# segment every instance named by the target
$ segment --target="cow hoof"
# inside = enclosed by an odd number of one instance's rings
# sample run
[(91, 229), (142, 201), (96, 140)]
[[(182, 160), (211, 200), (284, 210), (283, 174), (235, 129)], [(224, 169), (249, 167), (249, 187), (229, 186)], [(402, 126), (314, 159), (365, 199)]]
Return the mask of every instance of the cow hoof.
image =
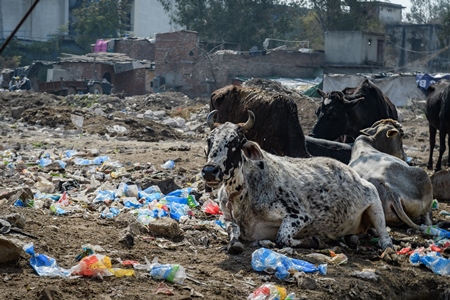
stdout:
[(244, 251), (244, 247), (242, 243), (238, 242), (234, 242), (229, 244), (227, 249), (228, 253), (232, 255), (236, 255), (242, 253)]
[(385, 249), (381, 255), (381, 258), (385, 261), (392, 264), (397, 263), (398, 263), (400, 257), (399, 256), (396, 252), (396, 251), (391, 248), (391, 247), (389, 247)]

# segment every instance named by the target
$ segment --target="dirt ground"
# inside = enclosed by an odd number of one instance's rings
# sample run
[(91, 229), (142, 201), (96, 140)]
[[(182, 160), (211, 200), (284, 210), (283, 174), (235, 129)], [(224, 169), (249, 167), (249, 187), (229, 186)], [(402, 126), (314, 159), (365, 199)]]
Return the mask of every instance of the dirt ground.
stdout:
[[(263, 283), (269, 282), (286, 288), (288, 293), (295, 293), (297, 299), (450, 299), (450, 278), (435, 274), (424, 266), (413, 266), (404, 255), (397, 264), (390, 264), (380, 259), (380, 251), (368, 236), (362, 236), (356, 248), (343, 244), (333, 245), (333, 251), (348, 256), (348, 262), (340, 265), (329, 264), (326, 276), (316, 273), (280, 281), (273, 275), (254, 271), (251, 265), (251, 254), (260, 247), (255, 243), (246, 245), (245, 253), (230, 256), (226, 251), (227, 237), (223, 230), (210, 224), (219, 217), (204, 213), (201, 209), (204, 185), (198, 175), (205, 161), (203, 148), (208, 130), (203, 125), (193, 130), (182, 130), (140, 117), (147, 110), (164, 110), (170, 116), (204, 122), (208, 109), (208, 99), (189, 99), (181, 93), (167, 93), (129, 97), (103, 96), (65, 97), (36, 93), (0, 93), (1, 112), (0, 123), (0, 149), (4, 162), (0, 187), (0, 216), (18, 212), (27, 219), (23, 230), (35, 239), (19, 234), (13, 236), (22, 243), (33, 242), (35, 251), (54, 258), (59, 266), (68, 269), (77, 264), (75, 257), (82, 252), (82, 245), (91, 244), (101, 248), (97, 253), (110, 256), (114, 267), (127, 268), (119, 264), (119, 259), (137, 261), (142, 264), (155, 258), (161, 263), (182, 264), (189, 276), (182, 285), (153, 279), (146, 270), (136, 270), (134, 276), (122, 277), (109, 276), (102, 279), (86, 277), (68, 278), (39, 276), (30, 266), (29, 255), (23, 252), (18, 262), (0, 265), (0, 299), (245, 299)], [(188, 221), (178, 223), (179, 233), (169, 237), (165, 234), (155, 235), (142, 225), (134, 235), (134, 245), (124, 242), (123, 236), (131, 224), (136, 223), (136, 217), (125, 211), (113, 218), (100, 218), (100, 207), (92, 205), (92, 194), (97, 186), (91, 180), (90, 174), (114, 174), (102, 167), (82, 166), (67, 162), (65, 169), (40, 167), (35, 162), (46, 153), (53, 157), (62, 157), (66, 150), (77, 150), (85, 158), (92, 159), (96, 156), (106, 156), (125, 167), (120, 175), (102, 177), (99, 183), (117, 187), (122, 181), (129, 185), (135, 184), (142, 189), (157, 184), (163, 193), (190, 186), (198, 189), (195, 195), (200, 205), (192, 210), (192, 215)], [(77, 179), (80, 185), (68, 191), (69, 200), (80, 209), (64, 215), (55, 215), (45, 206), (39, 209), (13, 206), (6, 194), (35, 187), (40, 175), (57, 183)], [(428, 157), (428, 125), (421, 106), (417, 104), (400, 109), (404, 115), (405, 151), (415, 165), (425, 168)], [(421, 246), (428, 247), (433, 241), (405, 228), (389, 228), (397, 250), (409, 246), (415, 249)], [(296, 95), (296, 99), (301, 124), (305, 133), (309, 133), (315, 121), (314, 112), (320, 100)], [(284, 249), (287, 256), (308, 261), (316, 265), (323, 262), (305, 255), (324, 251), (301, 249)], [(356, 277), (354, 271), (373, 269), (377, 279)], [(71, 120), (72, 115), (84, 116), (84, 121), (81, 132)], [(434, 212), (436, 222), (441, 210), (450, 211), (449, 203), (441, 202)], [(175, 167), (168, 171), (160, 166), (168, 160), (175, 160)], [(16, 162), (15, 173), (7, 175), (7, 166), (10, 161)], [(161, 283), (165, 284), (170, 295), (161, 292)], [(54, 194), (62, 193), (57, 189)]]

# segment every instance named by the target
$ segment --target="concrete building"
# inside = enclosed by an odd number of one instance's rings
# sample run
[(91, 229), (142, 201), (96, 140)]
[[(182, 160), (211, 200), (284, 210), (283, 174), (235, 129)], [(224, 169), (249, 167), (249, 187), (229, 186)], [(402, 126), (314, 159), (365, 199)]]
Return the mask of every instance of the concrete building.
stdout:
[(129, 34), (138, 37), (150, 37), (154, 38), (157, 33), (181, 30), (182, 28), (170, 22), (170, 17), (174, 10), (174, 0), (171, 0), (171, 7), (172, 11), (168, 13), (164, 10), (163, 6), (156, 0), (131, 0), (131, 8), (128, 14), (130, 21)]
[[(25, 21), (16, 34), (16, 37), (20, 39), (38, 41), (45, 41), (49, 39), (53, 33), (54, 35), (60, 26), (67, 25), (69, 21), (69, 4), (70, 0), (40, 0), (40, 1), (30, 15)], [(31, 6), (36, 0), (0, 0), (0, 39), (6, 39), (15, 28)]]
[(369, 15), (374, 17), (386, 24), (390, 24), (401, 23), (402, 19), (402, 11), (404, 7), (401, 5), (392, 3), (377, 1), (373, 1), (369, 2), (360, 2), (360, 5), (364, 7), (364, 11)]
[(440, 72), (448, 72), (450, 65), (450, 53), (449, 49), (450, 39), (447, 34), (445, 38), (439, 36), (442, 31), (442, 26), (435, 24), (391, 24), (386, 27), (386, 34), (388, 38), (388, 42), (385, 51), (385, 66), (390, 70), (398, 72), (413, 71), (417, 71), (429, 73)]
[[(72, 25), (75, 19), (72, 12), (82, 4), (82, 0), (40, 0), (30, 15), (18, 31), (16, 35), (17, 39), (36, 41), (47, 41), (53, 34), (57, 33), (60, 27), (68, 25), (69, 29), (68, 35), (73, 36), (75, 32)], [(165, 12), (162, 5), (156, 0), (131, 0), (131, 9), (127, 12), (129, 17), (129, 27), (128, 33), (130, 36), (143, 37), (155, 37), (156, 33), (173, 31), (182, 29), (170, 23), (170, 14)], [(6, 39), (18, 24), (27, 11), (36, 0), (0, 0), (0, 39)]]
[(338, 68), (340, 72), (348, 73), (361, 72), (370, 72), (377, 71), (384, 66), (384, 48), (385, 38), (384, 34), (373, 33), (358, 31), (333, 31), (325, 33), (325, 54), (324, 73), (334, 73)]

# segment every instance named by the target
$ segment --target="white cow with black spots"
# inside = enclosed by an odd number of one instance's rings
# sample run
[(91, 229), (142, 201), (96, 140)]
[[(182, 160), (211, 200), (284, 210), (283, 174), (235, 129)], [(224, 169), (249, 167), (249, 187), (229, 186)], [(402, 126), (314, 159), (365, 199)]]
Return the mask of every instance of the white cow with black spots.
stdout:
[(249, 110), (249, 120), (244, 124), (235, 124), (227, 122), (223, 124), (214, 123), (215, 110), (208, 115), (207, 122), (212, 129), (207, 142), (207, 162), (202, 171), (202, 175), (207, 185), (219, 189), (219, 201), (225, 218), (233, 223), (228, 223), (228, 232), (230, 236), (229, 253), (237, 254), (243, 251), (243, 246), (238, 240), (252, 241), (268, 239), (274, 241), (280, 246), (301, 247), (310, 245), (304, 243), (307, 237), (322, 240), (337, 240), (347, 235), (364, 233), (368, 228), (375, 228), (380, 238), (380, 244), (383, 249), (392, 249), (392, 242), (387, 232), (382, 206), (377, 191), (373, 185), (360, 177), (356, 172), (346, 165), (336, 160), (324, 157), (304, 158), (279, 157), (263, 151), (257, 143), (246, 140), (244, 133), (254, 124), (255, 118), (253, 113)]

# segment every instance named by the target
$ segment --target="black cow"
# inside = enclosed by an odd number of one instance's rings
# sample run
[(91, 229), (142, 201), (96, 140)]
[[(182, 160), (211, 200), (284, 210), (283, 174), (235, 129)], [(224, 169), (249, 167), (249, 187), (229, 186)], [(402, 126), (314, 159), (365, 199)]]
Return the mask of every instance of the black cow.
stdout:
[(340, 143), (309, 137), (305, 137), (298, 118), (297, 106), (290, 96), (282, 92), (270, 91), (254, 86), (239, 86), (229, 85), (213, 92), (211, 96), (210, 107), (210, 111), (217, 110), (215, 120), (220, 123), (230, 122), (235, 123), (241, 123), (246, 121), (248, 117), (247, 111), (250, 110), (254, 112), (256, 119), (254, 126), (245, 134), (247, 138), (258, 143), (263, 150), (279, 156), (301, 157), (320, 156), (325, 156), (335, 158), (348, 165), (351, 154), (351, 146), (346, 144)]
[(391, 119), (398, 120), (398, 114), (395, 106), (386, 95), (384, 95), (380, 89), (369, 80), (365, 79), (355, 88), (346, 88), (341, 91), (333, 91), (327, 94), (318, 88), (318, 92), (322, 98), (322, 103), (317, 111), (318, 119), (312, 130), (312, 136), (329, 140), (336, 140), (342, 136), (351, 137), (353, 140), (360, 135), (360, 130), (367, 128), (380, 119)]
[[(438, 160), (436, 164), (435, 171), (441, 170), (442, 158), (446, 148), (445, 140), (447, 135), (450, 134), (450, 80), (441, 80), (435, 84), (432, 84), (428, 89), (428, 93), (425, 113), (429, 123), (430, 147), (430, 151), (428, 165), (427, 164), (428, 169), (432, 169), (433, 162), (432, 157), (436, 141), (436, 135), (438, 129), (439, 131), (439, 140), (440, 138), (439, 155)], [(449, 156), (447, 165), (450, 165), (450, 156)], [(450, 147), (450, 137), (448, 141), (449, 149)]]

